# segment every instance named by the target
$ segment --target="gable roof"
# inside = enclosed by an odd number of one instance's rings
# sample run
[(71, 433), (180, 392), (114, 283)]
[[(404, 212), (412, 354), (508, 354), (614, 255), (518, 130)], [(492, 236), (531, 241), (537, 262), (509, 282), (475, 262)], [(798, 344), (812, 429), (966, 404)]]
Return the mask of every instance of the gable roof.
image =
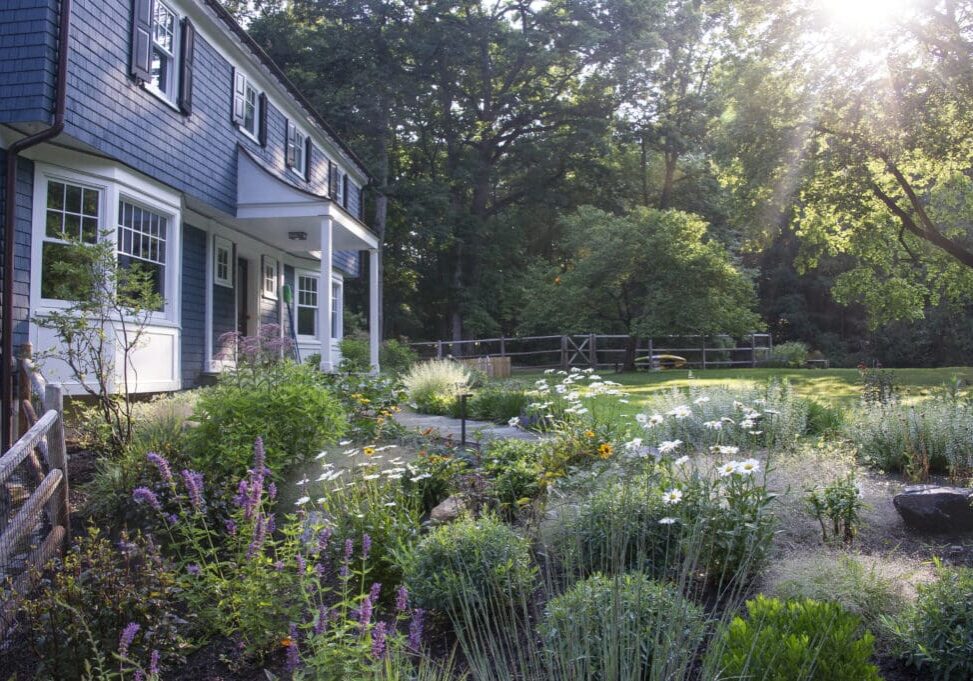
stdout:
[(233, 16), (222, 4), (219, 0), (202, 0), (203, 4), (210, 8), (226, 26), (253, 54), (271, 73), (288, 93), (333, 140), (358, 166), (361, 171), (370, 182), (374, 180), (363, 161), (344, 141), (341, 137), (314, 108), (302, 93), (263, 49), (236, 20)]

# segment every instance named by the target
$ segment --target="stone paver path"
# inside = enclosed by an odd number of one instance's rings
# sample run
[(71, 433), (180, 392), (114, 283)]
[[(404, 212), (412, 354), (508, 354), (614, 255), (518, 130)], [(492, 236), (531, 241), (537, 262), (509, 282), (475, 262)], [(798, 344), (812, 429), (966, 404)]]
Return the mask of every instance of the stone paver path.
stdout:
[[(445, 438), (449, 437), (456, 441), (460, 441), (461, 435), (461, 420), (449, 417), (420, 414), (412, 412), (403, 411), (395, 414), (396, 421), (405, 428), (422, 432), (430, 429), (439, 437)], [(540, 440), (537, 434), (509, 426), (480, 421), (466, 420), (467, 442), (478, 444), (498, 439)]]

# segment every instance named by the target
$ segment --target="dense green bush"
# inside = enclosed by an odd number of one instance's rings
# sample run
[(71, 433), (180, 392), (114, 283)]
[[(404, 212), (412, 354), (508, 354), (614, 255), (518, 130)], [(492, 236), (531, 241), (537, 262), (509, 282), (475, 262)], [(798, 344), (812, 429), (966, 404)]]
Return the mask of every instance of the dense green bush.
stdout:
[(340, 371), (321, 375), (323, 382), (340, 401), (347, 415), (348, 430), (346, 435), (358, 441), (372, 441), (388, 436), (396, 434), (398, 427), (393, 417), (405, 397), (404, 390), (395, 378), (385, 375), (376, 375), (368, 373)]
[(217, 385), (200, 391), (195, 417), (199, 425), (188, 433), (188, 442), (194, 465), (204, 472), (215, 474), (217, 481), (246, 469), (255, 439), (262, 436), (267, 454), (267, 466), (273, 471), (278, 472), (316, 453), (342, 435), (346, 428), (345, 414), (339, 402), (326, 387), (322, 375), (312, 367), (286, 361), (276, 364), (248, 368), (225, 374)]
[(524, 390), (519, 387), (499, 384), (489, 384), (475, 392), (468, 402), (469, 417), (476, 420), (491, 421), (498, 423), (507, 423), (511, 419), (522, 415), (531, 399)]
[(341, 360), (339, 365), (340, 371), (351, 372), (365, 372), (369, 371), (371, 366), (369, 341), (367, 337), (363, 338), (352, 336), (345, 336), (340, 340), (339, 345)]
[(789, 368), (800, 368), (804, 366), (808, 358), (809, 349), (805, 343), (793, 341), (779, 344), (775, 346), (769, 360), (766, 364), (770, 366)]
[(807, 435), (816, 436), (832, 436), (839, 433), (845, 421), (844, 411), (840, 407), (823, 404), (814, 400), (806, 400), (807, 413), (805, 431)]
[(536, 571), (531, 559), (529, 542), (497, 518), (486, 516), (479, 519), (464, 519), (435, 529), (403, 557), (405, 582), (416, 604), (457, 616), (462, 612), (525, 596), (533, 589)]
[(383, 372), (390, 373), (394, 375), (401, 375), (410, 369), (418, 360), (418, 354), (404, 342), (394, 339), (388, 339), (383, 342), (380, 349), (380, 365)]
[(901, 621), (887, 620), (906, 660), (918, 669), (923, 670), (936, 680), (957, 681), (973, 678), (973, 568), (945, 568), (937, 563), (937, 578), (932, 584), (918, 586), (919, 595), (914, 607)]
[(717, 649), (721, 655), (722, 678), (747, 679), (754, 681), (881, 681), (877, 668), (869, 662), (874, 646), (874, 636), (863, 630), (859, 616), (844, 611), (838, 604), (807, 599), (784, 601), (759, 595), (747, 603), (748, 618), (735, 617), (725, 629)]
[(544, 491), (542, 459), (546, 444), (536, 442), (519, 440), (497, 440), (490, 443), (482, 455), (482, 470), (490, 480), (490, 492), (504, 516), (511, 517), (517, 509), (528, 504)]
[(419, 411), (428, 413), (441, 414), (451, 414), (456, 397), (470, 389), (470, 372), (459, 363), (449, 360), (431, 360), (413, 366), (402, 378), (403, 384), (408, 394), (409, 398)]
[(928, 401), (917, 405), (909, 406), (894, 402), (886, 404), (876, 402), (863, 405), (856, 409), (844, 432), (857, 447), (859, 454), (866, 463), (888, 471), (904, 472), (909, 477), (918, 480), (924, 479), (929, 473), (944, 473), (959, 477), (969, 476), (973, 471), (973, 406), (962, 402), (940, 401)]
[(128, 656), (146, 667), (152, 650), (159, 650), (164, 659), (177, 660), (180, 647), (185, 645), (178, 628), (179, 618), (176, 611), (177, 583), (175, 577), (155, 545), (140, 538), (123, 536), (118, 550), (92, 526), (72, 547), (61, 561), (56, 562), (37, 590), (19, 604), (19, 615), (29, 631), (28, 644), (39, 665), (36, 677), (68, 680), (84, 678), (84, 663), (100, 655), (110, 661), (117, 649), (122, 631), (133, 623), (138, 625), (138, 631), (128, 651)]
[(547, 604), (540, 630), (549, 661), (551, 678), (582, 681), (611, 681), (619, 679), (676, 678), (680, 671), (685, 672), (704, 635), (703, 612), (699, 607), (685, 599), (675, 587), (653, 581), (641, 572), (612, 576), (596, 574), (572, 586), (567, 592), (552, 599)]

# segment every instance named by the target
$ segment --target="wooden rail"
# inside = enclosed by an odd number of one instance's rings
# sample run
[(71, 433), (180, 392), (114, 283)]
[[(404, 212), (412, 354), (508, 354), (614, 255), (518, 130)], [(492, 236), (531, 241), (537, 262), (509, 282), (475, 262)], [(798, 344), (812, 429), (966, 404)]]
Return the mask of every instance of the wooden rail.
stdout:
[[(46, 514), (48, 531), (27, 557), (27, 569), (14, 577), (12, 581), (13, 592), (24, 593), (32, 588), (33, 568), (41, 569), (49, 560), (63, 551), (70, 535), (70, 518), (67, 461), (63, 417), (63, 390), (59, 384), (35, 384), (43, 387), (43, 415), (37, 419), (29, 399), (33, 390), (20, 394), (23, 422), (27, 429), (14, 445), (0, 457), (0, 494), (9, 499), (10, 480), (22, 465), (25, 475), (37, 484), (29, 498), (22, 500), (14, 517), (7, 522), (9, 510), (0, 506), (0, 580), (6, 579), (10, 559), (15, 556), (37, 526), (38, 515)], [(17, 598), (8, 598), (0, 606), (0, 641), (14, 620)]]
[[(442, 340), (410, 343), (425, 358), (454, 357), (464, 359), (483, 357), (511, 358), (518, 367), (568, 369), (572, 367), (619, 368), (630, 350), (626, 345), (630, 342), (630, 336), (615, 334), (567, 334), (521, 337), (502, 337), (452, 341)], [(657, 368), (659, 356), (668, 354), (682, 356), (690, 367), (709, 368), (742, 366), (753, 367), (770, 358), (773, 352), (773, 340), (770, 334), (751, 333), (741, 339), (735, 339), (727, 335), (695, 335), (637, 339), (635, 355), (642, 367)]]

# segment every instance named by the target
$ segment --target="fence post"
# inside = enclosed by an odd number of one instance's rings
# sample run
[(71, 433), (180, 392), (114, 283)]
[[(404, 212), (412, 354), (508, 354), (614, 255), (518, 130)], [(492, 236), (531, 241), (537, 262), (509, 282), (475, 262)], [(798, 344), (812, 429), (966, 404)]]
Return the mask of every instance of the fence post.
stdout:
[(562, 335), (560, 339), (561, 346), (560, 349), (560, 362), (562, 370), (567, 371), (568, 369), (568, 339), (566, 335)]
[(27, 365), (23, 360), (30, 360), (32, 357), (32, 346), (30, 342), (21, 345), (16, 366), (17, 376), (17, 404), (16, 411), (19, 415), (19, 421), (20, 427), (17, 435), (18, 437), (27, 431), (31, 425), (28, 421), (28, 417), (21, 405), (25, 399), (29, 401), (32, 396), (31, 378), (26, 371)]
[(653, 341), (652, 337), (648, 337), (648, 356), (649, 360), (648, 369), (651, 372), (654, 367), (654, 360), (653, 358), (654, 354)]
[(51, 469), (57, 468), (61, 470), (63, 478), (58, 490), (55, 494), (57, 501), (56, 524), (64, 527), (64, 548), (67, 548), (70, 538), (69, 486), (63, 414), (63, 390), (61, 384), (50, 384), (46, 386), (44, 401), (46, 410), (55, 410), (58, 416), (47, 435), (49, 463)]
[(751, 362), (752, 368), (756, 368), (757, 364), (756, 353), (756, 341), (755, 334), (751, 332)]
[(707, 364), (706, 353), (706, 342), (707, 338), (704, 334), (702, 337), (702, 369), (706, 369)]
[(589, 365), (593, 368), (597, 368), (597, 358), (596, 339), (596, 335), (592, 333), (593, 334), (589, 334)]
[(505, 337), (501, 334), (500, 341), (500, 356), (505, 358), (506, 354), (506, 346), (505, 341), (506, 341)]
[(436, 357), (441, 360), (443, 357), (443, 340), (436, 340)]

